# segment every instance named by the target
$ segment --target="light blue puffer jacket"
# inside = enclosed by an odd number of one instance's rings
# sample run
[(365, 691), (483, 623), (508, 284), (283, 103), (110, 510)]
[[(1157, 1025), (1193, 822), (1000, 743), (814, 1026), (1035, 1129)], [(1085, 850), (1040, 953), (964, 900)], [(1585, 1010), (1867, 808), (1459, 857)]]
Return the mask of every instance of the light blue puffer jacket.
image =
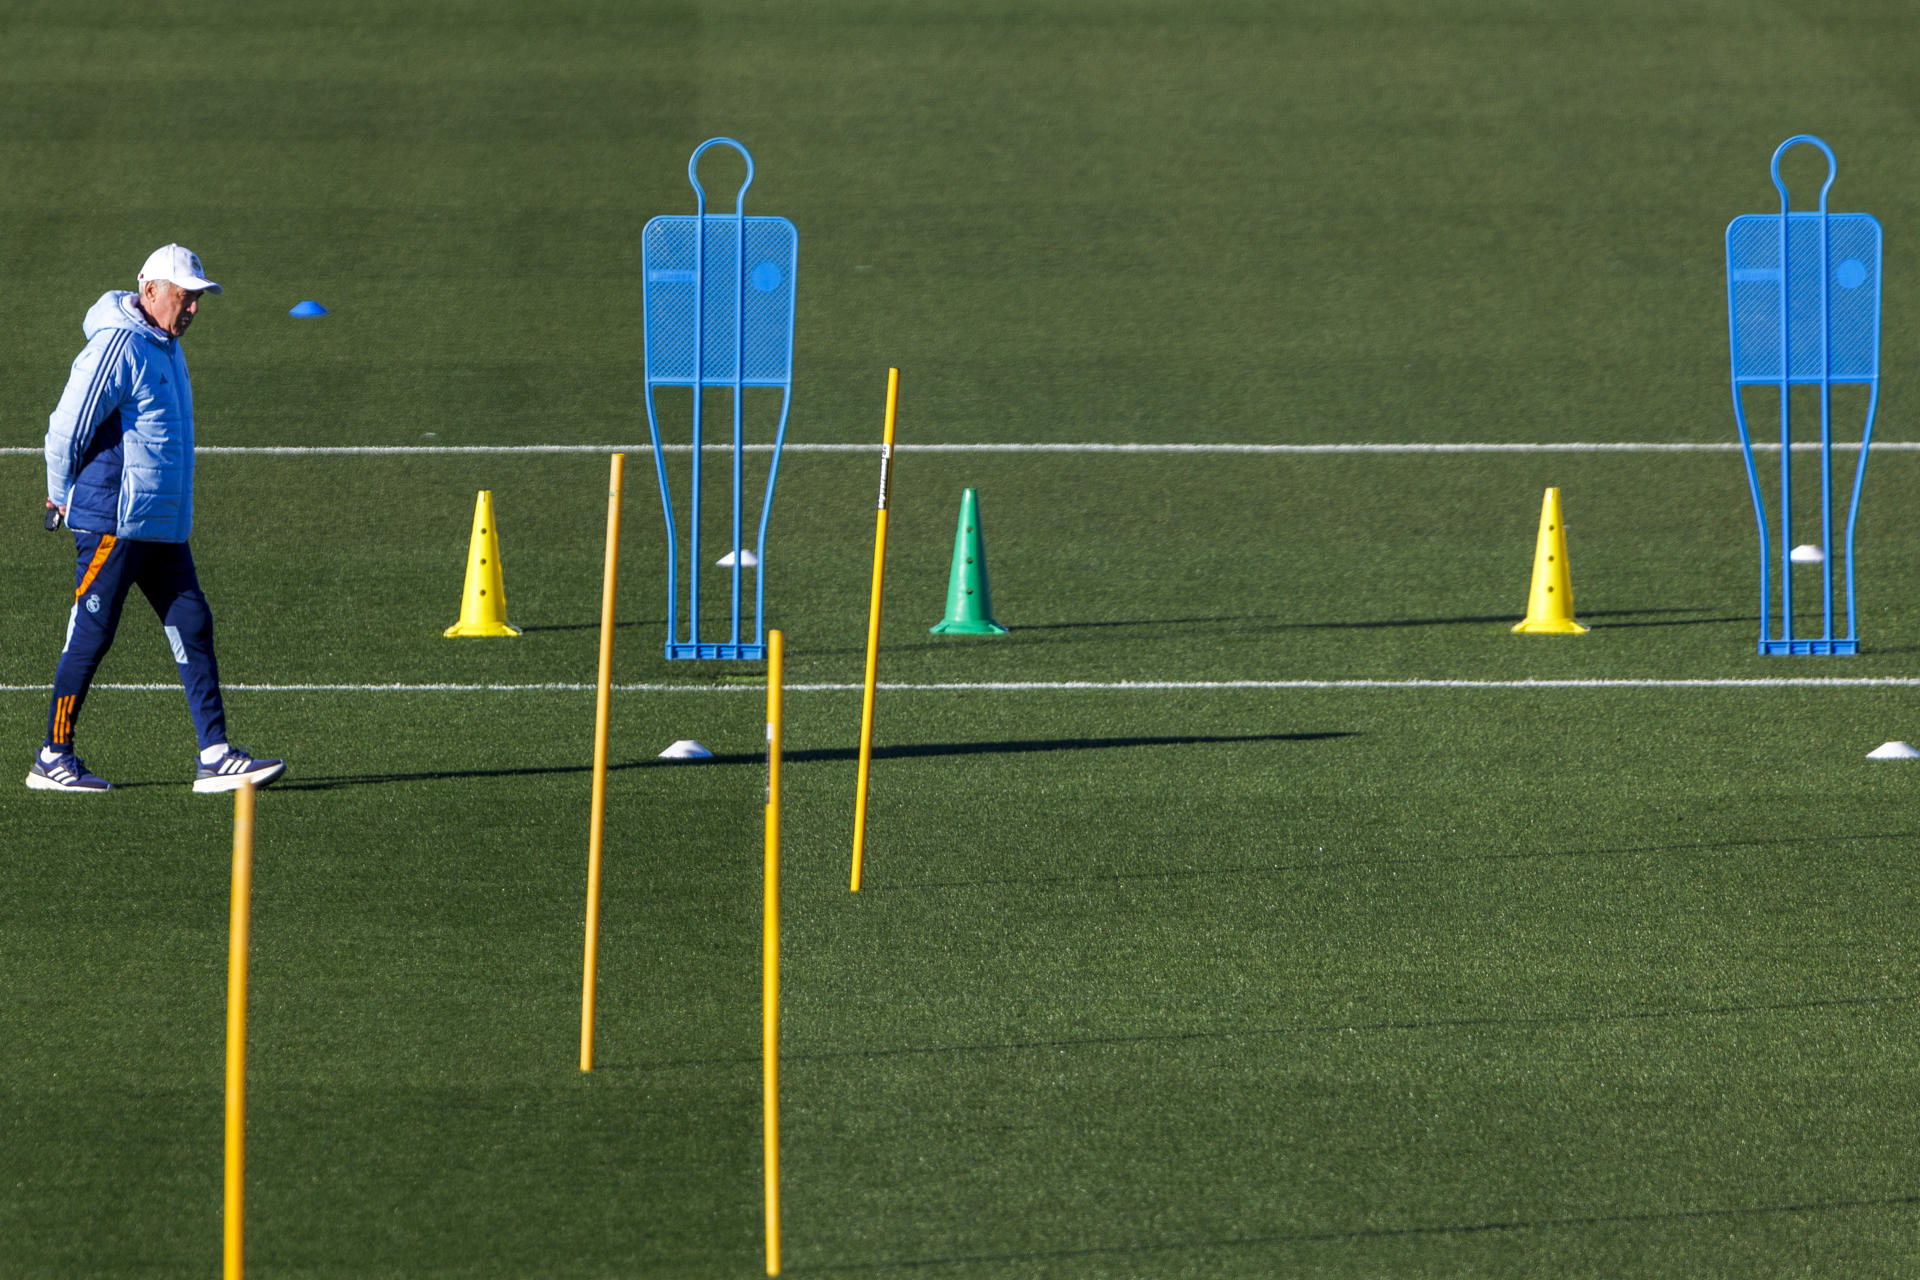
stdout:
[(191, 533), (194, 456), (193, 405), (187, 367), (179, 340), (147, 322), (131, 292), (108, 291), (89, 309), (82, 326), (88, 342), (73, 362), (67, 386), (50, 418), (45, 444), (48, 498), (68, 507), (68, 524), (75, 529), (143, 540), (184, 543)]

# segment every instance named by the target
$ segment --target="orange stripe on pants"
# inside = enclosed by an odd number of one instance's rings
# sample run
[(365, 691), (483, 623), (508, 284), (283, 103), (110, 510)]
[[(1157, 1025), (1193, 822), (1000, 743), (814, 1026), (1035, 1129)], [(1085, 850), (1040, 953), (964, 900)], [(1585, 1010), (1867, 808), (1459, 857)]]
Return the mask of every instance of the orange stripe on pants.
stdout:
[(103, 535), (101, 541), (84, 574), (80, 583), (76, 589), (76, 602), (84, 594), (104, 564), (116, 543), (117, 539), (115, 535)]

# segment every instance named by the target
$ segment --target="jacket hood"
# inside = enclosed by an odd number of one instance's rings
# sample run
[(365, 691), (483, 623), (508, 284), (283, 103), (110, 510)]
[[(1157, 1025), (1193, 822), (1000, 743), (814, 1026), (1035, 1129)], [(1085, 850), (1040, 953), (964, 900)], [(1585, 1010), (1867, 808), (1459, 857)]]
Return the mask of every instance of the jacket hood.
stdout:
[(172, 341), (172, 335), (148, 322), (136, 304), (137, 294), (131, 291), (107, 291), (89, 309), (83, 321), (83, 333), (89, 341), (99, 332), (109, 329), (125, 329), (144, 332), (148, 335), (162, 341)]

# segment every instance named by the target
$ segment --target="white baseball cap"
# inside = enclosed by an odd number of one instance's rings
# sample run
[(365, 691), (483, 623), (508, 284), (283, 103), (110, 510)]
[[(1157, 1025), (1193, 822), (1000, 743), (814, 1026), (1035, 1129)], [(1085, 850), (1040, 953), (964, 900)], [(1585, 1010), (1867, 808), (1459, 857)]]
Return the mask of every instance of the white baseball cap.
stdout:
[(152, 280), (169, 281), (186, 290), (219, 294), (223, 291), (220, 285), (204, 278), (201, 261), (196, 254), (179, 244), (168, 244), (156, 250), (146, 259), (137, 280), (142, 283)]

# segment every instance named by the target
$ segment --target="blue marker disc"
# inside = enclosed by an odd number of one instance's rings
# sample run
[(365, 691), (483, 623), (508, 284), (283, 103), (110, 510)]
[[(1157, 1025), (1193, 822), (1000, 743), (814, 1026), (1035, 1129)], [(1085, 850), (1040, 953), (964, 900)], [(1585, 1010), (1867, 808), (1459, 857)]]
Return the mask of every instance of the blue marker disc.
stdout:
[(295, 317), (316, 317), (328, 314), (328, 309), (323, 306), (316, 301), (306, 300), (300, 302), (291, 309), (289, 315)]

